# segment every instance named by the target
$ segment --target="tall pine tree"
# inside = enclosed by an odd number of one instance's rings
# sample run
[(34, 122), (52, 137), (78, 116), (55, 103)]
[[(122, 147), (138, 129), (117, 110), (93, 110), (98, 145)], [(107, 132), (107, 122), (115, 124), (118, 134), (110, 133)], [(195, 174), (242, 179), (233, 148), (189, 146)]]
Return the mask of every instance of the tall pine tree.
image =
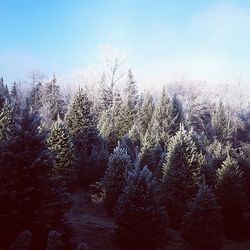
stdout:
[(60, 204), (56, 189), (49, 175), (52, 164), (49, 150), (46, 144), (46, 134), (39, 131), (40, 121), (40, 117), (26, 106), (22, 112), (20, 117), (15, 121), (15, 125), (12, 132), (13, 136), (3, 143), (0, 148), (0, 216), (1, 223), (0, 226), (1, 247), (7, 247), (14, 237), (22, 231), (29, 228), (34, 237), (34, 248), (39, 249), (43, 249), (43, 243), (47, 235), (47, 231), (51, 226), (56, 227), (60, 225), (61, 217), (63, 213), (63, 203)]
[(165, 200), (166, 207), (170, 217), (171, 226), (175, 228), (179, 228), (185, 211), (186, 211), (189, 201), (193, 198), (197, 191), (199, 182), (201, 181), (201, 169), (206, 165), (206, 161), (204, 156), (200, 153), (192, 137), (192, 131), (188, 132), (181, 126), (179, 131), (177, 133), (171, 140), (168, 147), (166, 158), (162, 171), (163, 173), (163, 187), (164, 191), (163, 200)]

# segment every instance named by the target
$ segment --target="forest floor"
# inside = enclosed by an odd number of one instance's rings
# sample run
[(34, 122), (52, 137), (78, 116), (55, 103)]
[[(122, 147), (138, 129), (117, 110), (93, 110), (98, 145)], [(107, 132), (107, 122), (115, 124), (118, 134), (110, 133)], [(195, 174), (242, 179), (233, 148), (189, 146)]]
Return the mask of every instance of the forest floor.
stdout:
[[(91, 200), (87, 192), (83, 190), (79, 190), (72, 195), (72, 204), (71, 208), (65, 215), (66, 219), (71, 230), (70, 243), (75, 247), (79, 245), (79, 243), (83, 242), (87, 245), (89, 250), (118, 250), (115, 248), (112, 240), (116, 226), (113, 218), (108, 215), (105, 211), (101, 202), (95, 202)], [(165, 250), (186, 250), (185, 244), (181, 237), (178, 231), (172, 230), (170, 229), (168, 234), (169, 242)], [(250, 250), (250, 237), (248, 240), (239, 242), (226, 240), (224, 244), (223, 250)]]

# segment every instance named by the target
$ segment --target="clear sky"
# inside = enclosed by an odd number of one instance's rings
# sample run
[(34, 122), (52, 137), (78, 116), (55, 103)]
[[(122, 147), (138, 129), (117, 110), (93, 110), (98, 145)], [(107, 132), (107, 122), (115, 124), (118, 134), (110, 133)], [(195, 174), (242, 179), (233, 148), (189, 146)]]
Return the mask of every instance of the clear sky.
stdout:
[(0, 74), (9, 81), (23, 77), (29, 68), (37, 68), (48, 73), (54, 72), (65, 76), (76, 70), (83, 69), (96, 60), (99, 46), (105, 44), (124, 50), (128, 53), (128, 62), (138, 75), (151, 79), (162, 79), (176, 75), (183, 74), (202, 79), (227, 81), (234, 80), (240, 77), (245, 81), (250, 81), (250, 1), (237, 0), (233, 1), (195, 0), (172, 1), (164, 0), (0, 0)]

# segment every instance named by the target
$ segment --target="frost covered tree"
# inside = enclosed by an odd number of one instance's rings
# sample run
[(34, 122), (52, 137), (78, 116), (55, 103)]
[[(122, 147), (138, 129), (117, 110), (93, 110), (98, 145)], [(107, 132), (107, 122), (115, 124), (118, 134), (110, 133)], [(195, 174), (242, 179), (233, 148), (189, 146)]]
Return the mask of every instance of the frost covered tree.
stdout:
[(38, 250), (46, 234), (49, 227), (59, 225), (63, 211), (63, 203), (60, 204), (54, 184), (49, 176), (50, 170), (52, 166), (50, 155), (46, 142), (46, 134), (39, 131), (40, 121), (40, 117), (26, 106), (21, 113), (21, 117), (16, 120), (12, 133), (14, 137), (11, 137), (2, 144), (0, 148), (0, 215), (0, 237), (1, 247), (7, 247), (14, 237), (25, 228), (32, 231), (34, 238), (34, 246)]
[(147, 130), (143, 139), (141, 143), (140, 157), (142, 166), (146, 165), (149, 167), (150, 171), (155, 172), (156, 170), (156, 166), (157, 164), (155, 156), (155, 150), (157, 142), (155, 136), (150, 129), (147, 129)]
[(246, 212), (248, 203), (246, 195), (243, 189), (244, 180), (243, 177), (243, 173), (240, 169), (237, 161), (232, 158), (229, 155), (226, 160), (222, 164), (221, 168), (217, 170), (217, 179), (216, 191), (218, 198), (219, 204), (221, 207), (222, 214), (224, 227), (224, 231), (228, 238), (233, 239), (239, 239), (243, 238), (247, 236), (248, 228), (246, 219), (243, 212)]
[(163, 200), (165, 200), (166, 207), (170, 218), (171, 226), (175, 228), (179, 228), (185, 211), (186, 211), (189, 201), (193, 198), (197, 191), (199, 182), (201, 181), (202, 168), (206, 165), (205, 157), (201, 153), (192, 138), (193, 136), (192, 131), (188, 132), (181, 125), (179, 130), (176, 134), (171, 140), (168, 146), (166, 158), (165, 162), (162, 169), (163, 177), (162, 183), (164, 191)]
[(152, 95), (148, 92), (147, 92), (144, 100), (138, 114), (138, 123), (141, 139), (144, 136), (147, 130), (150, 126), (152, 117), (153, 117), (154, 107), (154, 103)]
[(86, 93), (83, 89), (79, 88), (74, 97), (70, 105), (69, 111), (66, 116), (66, 124), (69, 130), (73, 137), (77, 152), (85, 151), (89, 155), (92, 149), (92, 146), (97, 145), (99, 141), (98, 135), (99, 133), (97, 129), (94, 115), (92, 111), (92, 103)]
[(40, 111), (43, 105), (43, 94), (42, 87), (43, 87), (41, 82), (37, 82), (32, 88), (29, 94), (29, 102), (31, 107), (36, 111)]
[(131, 170), (132, 164), (131, 160), (125, 149), (120, 146), (120, 144), (118, 144), (118, 145), (110, 156), (108, 162), (108, 167), (101, 181), (102, 187), (103, 185), (105, 195), (104, 198), (104, 203), (107, 210), (110, 214), (112, 214), (118, 198), (122, 192), (124, 188), (126, 183), (126, 179), (128, 171)]
[(204, 183), (200, 187), (197, 194), (190, 204), (184, 216), (182, 227), (182, 231), (183, 237), (186, 241), (189, 249), (196, 250), (201, 250), (199, 249), (208, 250), (212, 249), (217, 250), (222, 249), (223, 241), (223, 232), (222, 219), (220, 213), (219, 207), (217, 203), (216, 198), (214, 194), (210, 188)]
[(134, 249), (138, 250), (153, 249), (164, 249), (166, 242), (166, 230), (168, 226), (168, 222), (167, 215), (164, 209), (158, 205), (155, 199), (155, 194), (159, 187), (158, 183), (146, 165), (141, 171), (139, 167), (137, 167), (133, 170), (129, 171), (126, 185), (118, 201), (118, 204), (115, 211), (115, 216), (118, 227), (116, 231), (116, 240), (121, 249), (131, 250)]
[(69, 185), (74, 183), (76, 179), (77, 169), (76, 171), (75, 160), (76, 160), (73, 143), (71, 137), (67, 128), (63, 121), (58, 117), (58, 120), (53, 124), (47, 140), (47, 143), (49, 148), (53, 154), (54, 154), (55, 158), (53, 166), (53, 173), (55, 174), (62, 175), (63, 179), (64, 179), (65, 183)]
[(0, 79), (0, 111), (3, 107), (5, 102), (9, 101), (9, 93), (8, 86), (6, 85), (4, 85), (4, 81), (2, 77)]
[(3, 106), (2, 110), (0, 112), (0, 141), (7, 139), (10, 133), (13, 120), (13, 116), (12, 112), (13, 110), (10, 104), (6, 101)]
[(53, 123), (53, 122), (57, 120), (58, 115), (62, 118), (63, 118), (66, 110), (65, 109), (65, 103), (63, 99), (60, 91), (60, 87), (57, 83), (57, 80), (54, 75), (51, 81), (45, 83), (43, 90), (42, 97), (42, 106), (40, 111), (44, 121), (48, 127), (49, 126)]
[(225, 109), (225, 108), (222, 102), (219, 103), (219, 104), (214, 110), (212, 114), (212, 118), (211, 122), (214, 136), (215, 138), (216, 139), (222, 143), (225, 143), (230, 140), (233, 132), (233, 130), (230, 119), (229, 114)]

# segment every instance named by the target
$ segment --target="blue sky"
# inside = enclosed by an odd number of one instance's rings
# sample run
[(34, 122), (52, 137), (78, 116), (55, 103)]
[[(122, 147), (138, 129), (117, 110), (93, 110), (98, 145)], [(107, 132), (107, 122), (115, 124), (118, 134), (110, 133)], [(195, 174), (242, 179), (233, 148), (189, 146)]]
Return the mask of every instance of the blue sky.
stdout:
[(221, 1), (197, 0), (189, 1), (145, 0), (35, 0), (0, 0), (0, 74), (9, 81), (23, 77), (30, 68), (37, 68), (49, 74), (53, 72), (63, 75), (68, 75), (75, 70), (84, 69), (98, 58), (99, 46), (105, 44), (125, 51), (128, 55), (128, 63), (141, 79), (163, 79), (180, 74), (188, 75), (191, 77), (211, 80), (226, 81), (235, 80), (240, 77), (246, 81), (250, 80), (250, 1)]

